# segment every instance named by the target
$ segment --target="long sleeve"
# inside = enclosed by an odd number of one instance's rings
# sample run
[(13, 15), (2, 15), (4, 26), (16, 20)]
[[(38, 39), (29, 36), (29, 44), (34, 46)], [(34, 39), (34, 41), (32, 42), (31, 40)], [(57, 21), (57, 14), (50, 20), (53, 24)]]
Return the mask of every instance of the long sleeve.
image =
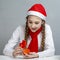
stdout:
[(45, 50), (41, 52), (38, 52), (39, 56), (39, 57), (43, 57), (52, 56), (55, 54), (54, 42), (53, 41), (52, 33), (51, 29), (49, 25), (46, 25), (45, 30), (46, 28), (45, 32), (46, 32), (45, 45)]
[(12, 56), (12, 53), (14, 50), (15, 45), (17, 44), (20, 37), (21, 31), (21, 27), (19, 26), (13, 33), (7, 44), (6, 44), (4, 49), (3, 52), (4, 55)]

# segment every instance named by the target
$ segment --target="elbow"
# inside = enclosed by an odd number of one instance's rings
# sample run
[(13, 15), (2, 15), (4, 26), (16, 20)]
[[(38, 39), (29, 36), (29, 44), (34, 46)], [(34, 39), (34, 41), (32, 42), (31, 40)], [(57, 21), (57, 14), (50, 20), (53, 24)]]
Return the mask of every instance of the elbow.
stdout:
[(7, 55), (7, 51), (4, 49), (3, 51), (3, 55)]
[(13, 51), (14, 50), (10, 51), (12, 50), (5, 50), (4, 48), (3, 53), (3, 55), (8, 56), (14, 56), (12, 55)]
[(55, 47), (53, 50), (53, 54), (55, 55)]
[(54, 56), (55, 54), (55, 48), (51, 50), (51, 56)]
[(5, 48), (3, 51), (3, 55), (5, 55)]

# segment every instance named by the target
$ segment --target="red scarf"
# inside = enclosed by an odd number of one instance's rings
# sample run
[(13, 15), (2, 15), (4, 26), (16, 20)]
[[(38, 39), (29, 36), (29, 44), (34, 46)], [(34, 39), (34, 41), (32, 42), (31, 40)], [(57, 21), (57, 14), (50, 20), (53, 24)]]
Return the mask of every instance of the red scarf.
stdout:
[(42, 27), (40, 27), (36, 32), (32, 32), (29, 28), (29, 33), (32, 39), (28, 47), (28, 50), (29, 48), (31, 52), (38, 52), (38, 37), (37, 39), (38, 34), (42, 31)]

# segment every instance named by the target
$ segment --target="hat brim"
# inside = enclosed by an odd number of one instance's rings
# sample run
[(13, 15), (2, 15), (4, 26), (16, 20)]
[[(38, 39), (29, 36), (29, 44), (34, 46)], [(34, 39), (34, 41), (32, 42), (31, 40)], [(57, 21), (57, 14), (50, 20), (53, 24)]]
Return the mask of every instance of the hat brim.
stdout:
[(27, 15), (34, 15), (40, 17), (41, 19), (46, 20), (46, 15), (45, 17), (42, 13), (34, 11), (29, 11), (28, 10)]

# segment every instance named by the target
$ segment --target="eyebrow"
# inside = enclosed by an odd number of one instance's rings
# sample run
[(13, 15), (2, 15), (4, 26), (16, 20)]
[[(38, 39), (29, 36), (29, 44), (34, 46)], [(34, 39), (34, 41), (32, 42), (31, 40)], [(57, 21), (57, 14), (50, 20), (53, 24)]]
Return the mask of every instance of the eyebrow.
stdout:
[[(40, 21), (36, 21), (34, 22), (38, 22)], [(29, 21), (31, 21), (30, 19)]]
[(28, 21), (32, 21), (30, 18)]

